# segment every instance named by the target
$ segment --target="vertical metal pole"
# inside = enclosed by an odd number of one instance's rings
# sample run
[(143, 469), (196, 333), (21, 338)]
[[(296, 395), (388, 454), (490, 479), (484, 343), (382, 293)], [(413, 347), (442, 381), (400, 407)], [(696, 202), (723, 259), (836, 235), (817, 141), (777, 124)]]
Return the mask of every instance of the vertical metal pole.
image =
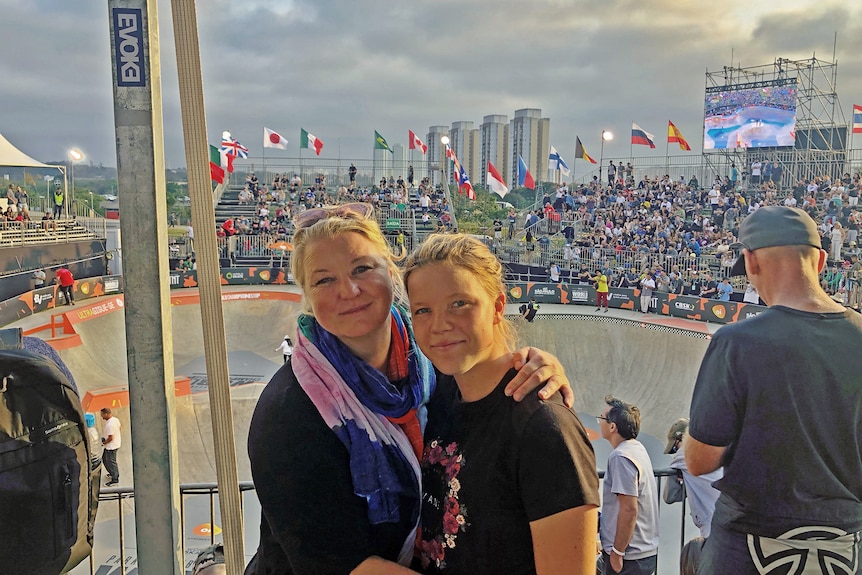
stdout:
[(138, 544), (138, 565), (140, 573), (181, 574), (183, 570), (178, 501), (179, 487), (174, 402), (174, 377), (167, 239), (167, 227), (157, 0), (108, 0), (109, 14), (118, 174), (118, 195), (123, 211), (120, 227), (123, 237), (128, 240), (123, 247), (123, 273), (125, 280), (125, 316), (135, 497), (135, 521)]
[(180, 97), (193, 227), (196, 231), (196, 256), (211, 416), (227, 572), (231, 574), (241, 574), (244, 569), (244, 531), (237, 470), (224, 323), (221, 297), (220, 266), (209, 167), (209, 154), (195, 0), (171, 0), (176, 50)]

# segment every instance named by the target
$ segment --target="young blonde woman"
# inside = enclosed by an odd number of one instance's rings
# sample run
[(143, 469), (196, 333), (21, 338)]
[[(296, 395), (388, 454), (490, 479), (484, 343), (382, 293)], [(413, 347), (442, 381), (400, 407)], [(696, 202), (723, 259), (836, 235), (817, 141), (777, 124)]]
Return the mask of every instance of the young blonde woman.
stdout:
[[(259, 549), (246, 570), (247, 574), (288, 574), (409, 573), (421, 508), (420, 467), (428, 399), (434, 395), (436, 375), (430, 363), (416, 346), (402, 295), (400, 272), (369, 204), (361, 203), (310, 209), (297, 216), (292, 268), (296, 283), (302, 287), (308, 313), (300, 317), (292, 357), (275, 375), (259, 398), (251, 424), (248, 447), (252, 473), (262, 511)], [(509, 389), (519, 398), (548, 378), (555, 384), (542, 391), (550, 393), (567, 382), (556, 359), (530, 350), (531, 358)], [(526, 351), (511, 356), (512, 364), (521, 368)]]
[(422, 530), (418, 548), (424, 572), (462, 574), (581, 574), (595, 572), (598, 490), (595, 456), (583, 425), (557, 394), (545, 403), (531, 396), (518, 404), (505, 395), (505, 387), (515, 375), (512, 365), (514, 338), (512, 327), (503, 315), (506, 301), (500, 263), (484, 244), (467, 235), (438, 235), (427, 240), (405, 263), (405, 276), (416, 342), (440, 373), (437, 391), (431, 401), (422, 462), (423, 480)]

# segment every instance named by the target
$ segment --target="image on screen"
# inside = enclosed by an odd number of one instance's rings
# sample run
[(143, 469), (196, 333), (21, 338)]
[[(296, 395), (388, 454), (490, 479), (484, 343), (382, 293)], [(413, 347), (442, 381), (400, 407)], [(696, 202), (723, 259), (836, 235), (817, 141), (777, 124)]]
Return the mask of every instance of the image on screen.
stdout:
[(795, 79), (791, 79), (784, 83), (769, 82), (762, 85), (748, 85), (737, 87), (728, 87), (708, 88), (705, 99), (704, 134), (703, 150), (714, 149), (772, 147), (793, 146), (795, 142), (797, 88)]

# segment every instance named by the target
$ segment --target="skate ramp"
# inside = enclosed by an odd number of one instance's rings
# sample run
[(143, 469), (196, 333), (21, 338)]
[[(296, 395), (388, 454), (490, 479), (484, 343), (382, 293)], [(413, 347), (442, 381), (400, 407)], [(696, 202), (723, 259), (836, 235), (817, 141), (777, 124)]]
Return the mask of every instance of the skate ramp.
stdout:
[[(614, 315), (579, 313), (538, 315), (533, 323), (517, 322), (521, 342), (554, 353), (564, 365), (575, 395), (575, 410), (582, 414), (598, 415), (605, 408), (604, 397), (609, 394), (638, 406), (641, 412), (641, 431), (662, 441), (672, 423), (679, 418), (688, 416), (692, 392), (700, 364), (709, 342), (709, 333), (673, 328), (639, 318), (637, 312), (618, 312)], [(582, 417), (585, 424), (596, 429), (595, 418)]]
[[(294, 335), (296, 328), (296, 319), (301, 309), (300, 296), (293, 287), (268, 289), (223, 289), (223, 310), (233, 412), (233, 420), (239, 480), (251, 480), (246, 446), (251, 417), (262, 388), (283, 363), (282, 353), (274, 351), (286, 334)], [(197, 290), (186, 290), (171, 297), (174, 374), (191, 378), (191, 395), (176, 397), (175, 410), (180, 483), (213, 482), (216, 477), (212, 425), (207, 385), (201, 312)], [(87, 392), (98, 393), (107, 389), (116, 389), (128, 386), (124, 302), (121, 294), (62, 309), (74, 330), (80, 337), (81, 345), (58, 350), (74, 376), (82, 399)], [(123, 445), (119, 452), (120, 485), (130, 485), (132, 481), (132, 434), (127, 401), (120, 399), (111, 408), (123, 425)]]

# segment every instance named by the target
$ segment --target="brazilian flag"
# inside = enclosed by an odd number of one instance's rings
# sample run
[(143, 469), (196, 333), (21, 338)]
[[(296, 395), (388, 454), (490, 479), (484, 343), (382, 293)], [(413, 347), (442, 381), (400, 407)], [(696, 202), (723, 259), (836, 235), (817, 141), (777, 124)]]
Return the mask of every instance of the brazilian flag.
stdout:
[(374, 149), (380, 149), (387, 150), (394, 154), (394, 152), (387, 142), (386, 139), (375, 130), (375, 138)]

